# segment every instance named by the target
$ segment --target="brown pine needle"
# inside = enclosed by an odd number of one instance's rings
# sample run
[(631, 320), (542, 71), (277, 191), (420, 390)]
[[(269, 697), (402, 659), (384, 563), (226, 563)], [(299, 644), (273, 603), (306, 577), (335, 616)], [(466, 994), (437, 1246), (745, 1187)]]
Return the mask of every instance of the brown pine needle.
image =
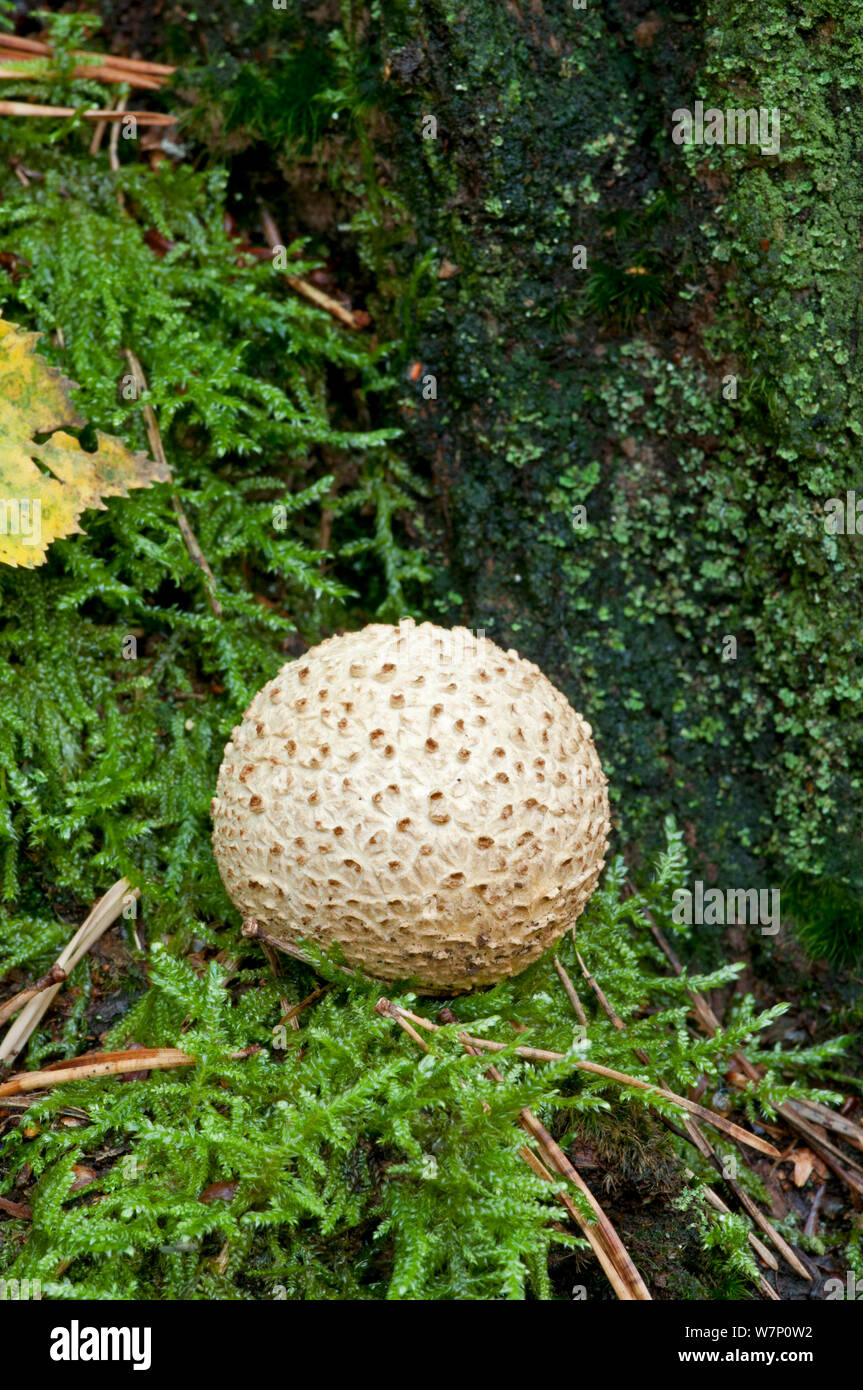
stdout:
[(0, 1097), (36, 1090), (40, 1090), (70, 1081), (155, 1069), (194, 1065), (197, 1060), (176, 1049), (138, 1049), (124, 1053), (102, 1054), (100, 1061), (89, 1058), (77, 1058), (67, 1063), (54, 1065), (43, 1071), (31, 1071), (15, 1074), (0, 1086)]
[[(543, 1157), (582, 1192), (599, 1218), (596, 1224), (584, 1220), (575, 1204), (565, 1191), (558, 1191), (556, 1195), (576, 1225), (582, 1230), (617, 1296), (622, 1301), (650, 1301), (650, 1295), (622, 1242), (590, 1189), (531, 1111), (524, 1109), (519, 1115), (519, 1123), (537, 1142)], [(526, 1145), (519, 1152), (525, 1162), (546, 1181), (554, 1182), (553, 1175)], [(493, 1064), (485, 1073), (492, 1080), (502, 1083), (504, 1078)], [(481, 1055), (476, 1048), (463, 1044), (467, 1053), (474, 1056)], [(453, 1014), (448, 1021), (456, 1021)]]
[[(778, 1270), (778, 1265), (771, 1254), (751, 1231), (748, 1235), (749, 1242), (756, 1253), (774, 1271)], [(760, 1273), (756, 1282), (762, 1297), (771, 1301), (782, 1301), (780, 1296)], [(718, 1195), (709, 1188), (705, 1188), (705, 1194), (709, 1203), (714, 1209), (723, 1214), (730, 1214), (730, 1210)]]
[(832, 1111), (820, 1103), (807, 1098), (798, 1098), (788, 1102), (789, 1106), (800, 1114), (804, 1118), (835, 1132), (857, 1148), (863, 1151), (863, 1128), (843, 1116)]
[(311, 966), (313, 962), (305, 951), (270, 934), (260, 927), (252, 917), (244, 920), (241, 930), (243, 936), (257, 939), (286, 954), (304, 964)]
[[(774, 1271), (778, 1271), (778, 1262), (771, 1252), (759, 1239), (753, 1232), (748, 1232), (749, 1243), (760, 1259)], [(731, 1215), (731, 1209), (712, 1188), (705, 1186), (704, 1191), (707, 1201), (714, 1209), (722, 1214)]]
[[(172, 75), (176, 70), (174, 66), (142, 60), (127, 58), (112, 54), (104, 54), (83, 50), (75, 52), (76, 57), (87, 60), (97, 59), (109, 66), (134, 72), (166, 77)], [(53, 52), (47, 43), (37, 40), (4, 33), (0, 38), (0, 48), (40, 57), (51, 57)]]
[[(718, 1114), (660, 1086), (580, 1058), (567, 1056), (562, 1053), (517, 1045), (513, 1050), (510, 1045), (459, 1033), (459, 1041), (484, 1051), (495, 1052), (513, 1051), (517, 1055), (532, 1061), (557, 1061), (566, 1059), (576, 1068), (625, 1085), (652, 1092), (659, 1097), (670, 1101), (739, 1141), (772, 1157), (779, 1157), (779, 1152), (775, 1147)], [(437, 1031), (439, 1026), (407, 1010), (398, 1009), (399, 1013), (428, 1030)]]
[(625, 1030), (625, 1025), (611, 1005), (607, 998), (595, 979), (588, 971), (580, 954), (576, 948), (575, 953), (584, 978), (586, 982), (593, 992), (604, 1011), (615, 1028), (619, 1031)]
[(426, 1054), (430, 1051), (428, 1044), (420, 1036), (412, 1025), (398, 1008), (388, 1000), (382, 998), (376, 1007), (378, 1012), (387, 1016), (397, 1023), (420, 1047)]
[(586, 1028), (588, 1021), (579, 997), (565, 968), (555, 954), (554, 959), (554, 965), (569, 1000), (580, 1024)]
[[(684, 1129), (680, 1130), (659, 1113), (659, 1118), (678, 1134), (696, 1147), (699, 1151), (716, 1169), (743, 1208), (755, 1222), (773, 1241), (793, 1269), (807, 1279), (811, 1277), (794, 1252), (736, 1180), (726, 1173), (725, 1166), (702, 1130), (691, 1116), (683, 1117)], [(615, 1012), (595, 980), (589, 976), (581, 956), (576, 952), (582, 972), (593, 988), (599, 1002), (618, 1031), (626, 1031), (626, 1026)], [(774, 1269), (778, 1268), (775, 1259), (751, 1231), (748, 1238), (755, 1249), (763, 1253), (767, 1263)], [(643, 1048), (637, 1047), (632, 1050), (643, 1065), (650, 1065), (649, 1056)], [(722, 1200), (708, 1188), (708, 1196), (714, 1196), (717, 1203)], [(772, 1297), (779, 1299), (778, 1295), (771, 1290)]]
[(96, 123), (94, 127), (89, 150), (91, 156), (98, 154), (107, 126), (106, 122), (103, 120)]
[(796, 1273), (811, 1282), (811, 1275), (789, 1244), (735, 1179), (725, 1174), (722, 1162), (698, 1127), (690, 1119), (684, 1119), (684, 1126), (691, 1141), (699, 1150), (718, 1170), (740, 1204), (755, 1223), (770, 1239)]
[[(291, 288), (354, 330), (361, 327), (356, 321), (353, 313), (320, 289), (297, 277), (286, 274), (286, 279)], [(260, 220), (265, 239), (272, 250), (283, 245), (279, 230), (272, 216), (264, 206), (260, 208)]]
[[(144, 90), (160, 90), (163, 80), (154, 77), (118, 68), (108, 62), (104, 65), (75, 68), (72, 76), (80, 80), (92, 79), (106, 83), (126, 84), (133, 88)], [(0, 79), (31, 81), (44, 80), (50, 75), (35, 65), (42, 60), (26, 58), (4, 51), (5, 45), (0, 37)]]
[[(172, 493), (172, 503), (187, 551), (194, 564), (200, 569), (204, 577), (204, 586), (208, 602), (212, 611), (217, 618), (221, 618), (223, 614), (222, 606), (216, 594), (216, 582), (211, 569), (177, 495)], [(143, 403), (142, 411), (153, 458), (168, 467), (167, 460), (154, 411), (148, 403)], [(138, 358), (129, 348), (123, 350), (140, 391), (147, 391), (147, 381)]]
[(314, 990), (302, 1000), (290, 1007), (282, 1016), (282, 1022), (295, 1021), (300, 1013), (310, 1007), (334, 988), (332, 984), (327, 984)]
[[(56, 965), (68, 975), (101, 936), (123, 912), (125, 905), (140, 896), (139, 889), (132, 889), (125, 878), (116, 882), (94, 906), (89, 915), (59, 956)], [(61, 982), (42, 991), (25, 1005), (18, 1018), (11, 1025), (0, 1046), (0, 1063), (10, 1062), (22, 1049), (61, 988)]]
[[(314, 969), (314, 961), (302, 948), (275, 936), (267, 932), (257, 924), (254, 918), (248, 918), (243, 921), (241, 931), (243, 936), (259, 940), (268, 944), (276, 950), (283, 953)], [(372, 982), (369, 977), (338, 962), (337, 967), (343, 974)]]
[(322, 290), (299, 277), (286, 275), (286, 279), (289, 286), (318, 307), (323, 309), (349, 327), (355, 330), (360, 326), (355, 319), (353, 312), (345, 307)]
[[(111, 127), (109, 139), (109, 163), (113, 172), (119, 172), (120, 164), (118, 153), (120, 126), (115, 122)], [(125, 112), (127, 103), (125, 95), (115, 104), (113, 109), (118, 112)], [(122, 191), (118, 189), (116, 195), (118, 205), (122, 211), (126, 205)], [(97, 131), (105, 128), (105, 122), (98, 122), (95, 128)], [(162, 451), (159, 461), (167, 466), (167, 462)]]
[(78, 115), (89, 121), (114, 121), (131, 117), (140, 125), (163, 126), (176, 124), (176, 116), (163, 113), (137, 110), (129, 112), (120, 113), (110, 110), (81, 110), (75, 107), (63, 107), (12, 101), (0, 101), (0, 115), (36, 118), (47, 118), (64, 119)]
[(0, 1007), (0, 1024), (5, 1023), (28, 1002), (46, 989), (64, 982), (67, 977), (67, 972), (56, 963), (47, 974), (30, 986), (20, 991)]
[[(638, 1271), (611, 1222), (587, 1185), (553, 1138), (531, 1111), (526, 1109), (521, 1112), (520, 1123), (538, 1142), (542, 1152), (559, 1173), (579, 1188), (589, 1203), (597, 1218), (596, 1226), (602, 1240), (605, 1253), (626, 1292), (618, 1292), (618, 1297), (638, 1301), (651, 1301), (651, 1296)], [(579, 1222), (587, 1235), (589, 1228), (585, 1223)], [(606, 1263), (602, 1261), (604, 1269), (609, 1272)]]
[[(46, 1070), (17, 1073), (0, 1085), (0, 1097), (38, 1090), (73, 1081), (113, 1075), (196, 1065), (198, 1059), (174, 1048), (140, 1048), (127, 1051), (89, 1054), (62, 1062), (55, 1062)], [(240, 1060), (257, 1051), (257, 1047), (249, 1047), (229, 1054), (230, 1060)]]

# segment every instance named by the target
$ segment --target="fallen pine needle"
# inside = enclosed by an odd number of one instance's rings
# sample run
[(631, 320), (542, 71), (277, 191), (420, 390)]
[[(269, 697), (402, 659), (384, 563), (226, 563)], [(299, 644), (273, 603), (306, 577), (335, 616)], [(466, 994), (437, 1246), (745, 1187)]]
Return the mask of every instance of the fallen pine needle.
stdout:
[[(0, 1086), (0, 1097), (38, 1090), (68, 1082), (104, 1076), (195, 1065), (198, 1059), (173, 1048), (140, 1048), (121, 1052), (90, 1054), (52, 1065), (46, 1070), (17, 1073)], [(259, 1049), (252, 1047), (229, 1054), (230, 1060), (239, 1060)]]
[(163, 113), (138, 110), (120, 113), (112, 110), (83, 110), (73, 107), (62, 107), (14, 101), (0, 101), (0, 115), (39, 118), (68, 118), (78, 115), (87, 120), (100, 121), (112, 121), (132, 118), (140, 125), (162, 126), (176, 124), (176, 116)]
[(586, 1028), (587, 1024), (587, 1018), (578, 995), (566, 970), (560, 961), (557, 955), (554, 955), (554, 965), (562, 984), (580, 1025)]
[(43, 1071), (32, 1071), (15, 1074), (0, 1086), (0, 1097), (46, 1088), (71, 1081), (154, 1069), (194, 1065), (197, 1060), (176, 1049), (138, 1049), (129, 1052), (116, 1054), (103, 1054), (100, 1060), (77, 1058), (62, 1065), (55, 1064), (50, 1068)]
[(64, 982), (67, 977), (67, 972), (56, 963), (47, 974), (30, 986), (20, 991), (0, 1007), (0, 1024), (5, 1023), (28, 1002), (45, 990)]
[[(125, 84), (143, 90), (160, 90), (163, 81), (154, 77), (117, 68), (110, 64), (76, 68), (71, 76), (80, 80), (90, 79), (107, 83)], [(51, 74), (42, 70), (40, 58), (24, 59), (4, 51), (4, 46), (0, 38), (0, 79), (32, 81), (46, 80)]]
[[(793, 1250), (736, 1180), (726, 1170), (725, 1165), (708, 1139), (691, 1115), (683, 1117), (684, 1128), (679, 1130), (657, 1111), (660, 1120), (697, 1148), (704, 1158), (714, 1166), (749, 1216), (771, 1239), (793, 1269), (808, 1280), (812, 1278)], [(625, 1032), (626, 1026), (616, 1013), (604, 993), (588, 970), (576, 947), (576, 954), (583, 976), (593, 990), (598, 1002), (617, 1030)], [(763, 1260), (774, 1269), (779, 1268), (773, 1256), (753, 1233), (748, 1232), (749, 1242)], [(633, 1052), (643, 1065), (650, 1066), (650, 1059), (644, 1048), (636, 1047)], [(710, 1188), (706, 1188), (708, 1200), (714, 1199), (725, 1211), (729, 1210), (718, 1196)], [(763, 1283), (774, 1300), (780, 1298), (758, 1274), (759, 1289)]]
[[(859, 1196), (863, 1196), (863, 1168), (838, 1149), (805, 1119), (802, 1113), (796, 1109), (793, 1101), (779, 1103), (775, 1108), (791, 1129), (804, 1137), (809, 1147)], [(722, 1026), (707, 1000), (695, 990), (687, 989), (695, 1015), (705, 1032), (713, 1037)], [(648, 909), (643, 908), (643, 915), (654, 938), (679, 978), (683, 972), (682, 965)], [(752, 1081), (757, 1083), (764, 1073), (751, 1063), (742, 1052), (736, 1051), (732, 1055), (740, 1070)], [(628, 883), (629, 892), (634, 893), (632, 885)]]
[[(545, 1163), (525, 1145), (519, 1151), (520, 1158), (542, 1179), (553, 1184), (554, 1178), (546, 1163), (580, 1190), (590, 1205), (597, 1219), (595, 1223), (586, 1221), (566, 1191), (557, 1191), (556, 1196), (588, 1240), (616, 1295), (621, 1301), (651, 1301), (650, 1294), (614, 1227), (586, 1184), (548, 1132), (526, 1107), (520, 1112), (519, 1123), (538, 1145)], [(376, 1012), (393, 1020), (427, 1052), (428, 1048), (410, 1024), (404, 1011), (385, 998), (380, 998), (375, 1006)], [(485, 1073), (494, 1081), (500, 1082), (504, 1079), (495, 1067), (490, 1066)], [(465, 1051), (474, 1056), (478, 1055), (476, 1049), (461, 1038)]]
[(337, 301), (317, 287), (298, 277), (286, 275), (286, 279), (289, 286), (308, 300), (329, 313), (347, 326), (356, 330), (360, 326), (357, 322), (352, 311), (347, 309)]
[[(355, 330), (361, 326), (357, 321), (353, 313), (323, 291), (300, 278), (286, 274), (286, 279), (289, 286), (318, 307), (322, 308), (347, 326)], [(266, 208), (261, 207), (260, 220), (265, 239), (273, 251), (283, 245), (278, 228), (272, 216)]]
[[(207, 599), (214, 616), (221, 618), (224, 612), (217, 596), (215, 578), (177, 495), (172, 493), (172, 505), (178, 520), (178, 525), (190, 559), (202, 572)], [(153, 458), (168, 467), (167, 461), (155, 413), (149, 403), (144, 403), (141, 408)], [(140, 362), (135, 354), (129, 349), (123, 351), (140, 392), (147, 391), (147, 381)]]
[[(753, 1232), (748, 1232), (748, 1241), (760, 1259), (774, 1271), (778, 1271), (778, 1263), (772, 1253), (759, 1239)], [(708, 1204), (721, 1214), (726, 1215), (732, 1214), (730, 1208), (712, 1188), (705, 1186), (703, 1190)]]
[(611, 1005), (595, 978), (589, 972), (580, 953), (576, 947), (575, 952), (583, 977), (597, 999), (615, 1029), (619, 1031), (625, 1031), (625, 1025)]
[[(126, 58), (112, 54), (103, 54), (79, 49), (74, 56), (87, 61), (96, 60), (110, 67), (157, 76), (168, 77), (176, 70), (173, 66), (137, 59)], [(52, 51), (48, 43), (30, 38), (23, 38), (10, 34), (3, 33), (0, 37), (0, 48), (41, 57), (52, 57)]]
[[(121, 914), (125, 905), (140, 896), (139, 889), (132, 889), (124, 877), (117, 881), (95, 905), (86, 919), (59, 956), (56, 964), (67, 976), (101, 936)], [(0, 1047), (0, 1063), (9, 1062), (20, 1052), (61, 988), (62, 981), (42, 991), (27, 1003), (16, 1021), (11, 1025)]]
[[(730, 1135), (739, 1141), (772, 1157), (779, 1157), (779, 1151), (771, 1144), (750, 1133), (722, 1116), (664, 1088), (636, 1077), (578, 1058), (558, 1052), (517, 1045), (513, 1050), (510, 1045), (476, 1037), (466, 1034), (459, 1034), (459, 1042), (484, 1051), (495, 1052), (513, 1051), (518, 1056), (535, 1061), (570, 1061), (573, 1067), (621, 1084), (648, 1091), (660, 1098), (668, 1100)], [(438, 1025), (409, 1011), (398, 1009), (399, 1013), (413, 1022), (431, 1031), (438, 1031)]]
[(796, 1273), (810, 1282), (812, 1277), (791, 1246), (762, 1212), (756, 1203), (734, 1178), (726, 1174), (721, 1160), (695, 1123), (687, 1118), (684, 1123), (687, 1134), (691, 1141), (704, 1157), (716, 1167), (735, 1196), (749, 1216), (770, 1239)]
[(297, 1020), (299, 1014), (330, 992), (334, 986), (329, 983), (314, 990), (302, 1000), (290, 1007), (283, 1013), (281, 1023)]

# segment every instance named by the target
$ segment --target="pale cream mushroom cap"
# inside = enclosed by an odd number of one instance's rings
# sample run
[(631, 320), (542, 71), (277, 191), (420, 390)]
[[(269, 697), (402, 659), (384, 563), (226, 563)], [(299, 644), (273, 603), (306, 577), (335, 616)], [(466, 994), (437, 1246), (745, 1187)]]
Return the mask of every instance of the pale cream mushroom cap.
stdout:
[(468, 631), (403, 620), (398, 627), (380, 624), (328, 640), (283, 667), (255, 696), (225, 751), (212, 808), (214, 852), (226, 889), (239, 911), (288, 944), (311, 939), (324, 949), (338, 948), (346, 963), (383, 981), (409, 980), (426, 993), (458, 993), (522, 971), (577, 920), (596, 883), (606, 855), (609, 818), (606, 784), (589, 726), (535, 665)]

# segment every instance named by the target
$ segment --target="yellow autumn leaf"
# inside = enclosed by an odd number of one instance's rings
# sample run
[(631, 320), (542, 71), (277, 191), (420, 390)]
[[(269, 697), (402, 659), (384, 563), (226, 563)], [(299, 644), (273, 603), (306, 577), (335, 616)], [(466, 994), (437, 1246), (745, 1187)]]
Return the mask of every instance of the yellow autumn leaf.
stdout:
[[(171, 479), (166, 464), (152, 461), (142, 452), (131, 453), (119, 439), (97, 432), (98, 448), (90, 454), (64, 428), (80, 428), (86, 423), (73, 408), (66, 394), (73, 384), (35, 352), (39, 336), (0, 318), (0, 563), (31, 568), (44, 563), (48, 546), (57, 538), (83, 532), (78, 519), (86, 509), (106, 509), (102, 498), (127, 495), (128, 490)], [(40, 443), (37, 436), (49, 435)]]

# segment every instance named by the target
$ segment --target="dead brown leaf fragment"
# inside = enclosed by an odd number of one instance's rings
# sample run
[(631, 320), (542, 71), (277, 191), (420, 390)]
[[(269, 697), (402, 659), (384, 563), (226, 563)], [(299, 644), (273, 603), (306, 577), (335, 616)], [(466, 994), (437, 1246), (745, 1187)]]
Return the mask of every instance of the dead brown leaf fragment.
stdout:
[(216, 1201), (223, 1201), (228, 1202), (232, 1201), (239, 1185), (237, 1180), (223, 1180), (212, 1183), (199, 1196), (199, 1203), (210, 1204)]
[[(163, 462), (154, 462), (142, 452), (131, 453), (119, 439), (97, 432), (97, 451), (88, 453), (66, 429), (82, 427), (86, 423), (69, 401), (68, 392), (73, 384), (35, 352), (39, 335), (0, 319), (0, 563), (31, 568), (44, 564), (48, 547), (57, 538), (84, 533), (78, 519), (85, 510), (105, 510), (105, 497), (128, 495), (128, 490), (170, 480), (170, 471)], [(50, 436), (38, 443), (39, 436)]]
[(17, 1219), (28, 1220), (32, 1219), (32, 1210), (28, 1203), (19, 1203), (7, 1198), (0, 1197), (0, 1211)]

